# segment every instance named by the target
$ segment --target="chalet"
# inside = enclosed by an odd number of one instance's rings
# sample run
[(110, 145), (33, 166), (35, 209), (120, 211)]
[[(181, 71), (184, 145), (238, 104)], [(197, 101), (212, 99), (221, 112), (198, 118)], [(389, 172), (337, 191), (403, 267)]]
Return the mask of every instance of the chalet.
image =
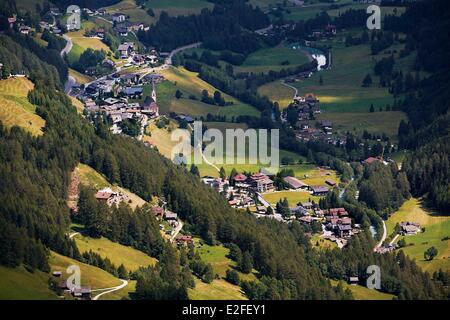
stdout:
[(178, 216), (177, 214), (170, 211), (166, 211), (164, 215), (164, 219), (167, 221), (176, 221), (178, 220)]
[(273, 181), (266, 175), (261, 173), (257, 173), (255, 174), (254, 174), (248, 178), (248, 182), (250, 186), (254, 191), (259, 192), (265, 192), (274, 190), (274, 186)]
[(303, 216), (297, 219), (299, 220), (299, 221), (305, 224), (311, 224), (311, 223), (313, 220), (311, 216)]
[(19, 32), (23, 34), (28, 35), (30, 33), (31, 29), (31, 27), (27, 26), (22, 26), (19, 28)]
[(50, 14), (54, 16), (60, 16), (61, 14), (61, 13), (58, 7), (51, 7), (50, 10)]
[(150, 74), (146, 74), (148, 75), (144, 76), (143, 81), (150, 83), (157, 83), (163, 81), (165, 79), (163, 75), (159, 74), (155, 74), (154, 73)]
[(125, 85), (135, 85), (139, 83), (140, 75), (135, 73), (125, 73), (124, 75), (123, 73), (120, 77), (121, 82)]
[(72, 296), (78, 299), (85, 300), (90, 300), (91, 298), (91, 292), (92, 292), (90, 287), (79, 287), (81, 288), (76, 288), (72, 289), (71, 294), (72, 292)]
[(114, 29), (119, 35), (119, 36), (123, 37), (127, 37), (128, 35), (128, 29), (127, 27), (122, 25), (119, 25), (114, 28)]
[(146, 56), (146, 61), (151, 64), (156, 64), (158, 61), (158, 56), (154, 54), (151, 54)]
[(129, 43), (125, 43), (120, 45), (119, 44), (118, 50), (122, 58), (124, 59), (129, 57), (133, 51), (133, 46)]
[(112, 16), (112, 21), (115, 23), (120, 23), (125, 21), (127, 17), (126, 16), (125, 14), (121, 13), (114, 13)]
[(318, 103), (319, 101), (313, 93), (307, 93), (304, 98), (305, 102), (308, 103)]
[(143, 91), (144, 90), (142, 86), (136, 86), (132, 87), (128, 87), (122, 88), (122, 94), (123, 94), (129, 98), (132, 99), (138, 99), (142, 97)]
[(314, 205), (310, 202), (304, 202), (300, 204), (302, 205), (301, 206), (305, 208), (306, 209), (310, 210), (312, 209)]
[(142, 22), (139, 22), (135, 23), (131, 23), (129, 26), (129, 30), (132, 31), (136, 32), (139, 31), (144, 30), (144, 24)]
[(60, 271), (53, 271), (52, 274), (53, 276), (58, 278), (62, 276), (62, 272)]
[(331, 121), (328, 121), (326, 120), (321, 122), (321, 126), (325, 133), (328, 134), (332, 134), (332, 132), (333, 126)]
[(7, 20), (10, 28), (14, 28), (13, 27), (17, 20), (15, 16), (11, 17), (10, 16)]
[(266, 208), (263, 206), (257, 206), (256, 209), (257, 209), (257, 213), (260, 214), (266, 214), (267, 212)]
[(378, 162), (381, 160), (377, 157), (370, 157), (366, 159), (362, 162), (365, 164), (368, 164), (369, 165), (376, 162)]
[(176, 238), (176, 242), (178, 246), (186, 246), (194, 244), (194, 240), (193, 240), (192, 236), (186, 235), (181, 235)]
[(335, 25), (332, 25), (328, 24), (325, 28), (325, 33), (329, 36), (336, 35), (337, 31), (337, 29)]
[(142, 65), (146, 63), (145, 56), (140, 54), (137, 54), (133, 56), (133, 63), (138, 66)]
[(358, 285), (359, 281), (359, 278), (356, 276), (353, 276), (349, 277), (349, 283), (352, 285)]
[(162, 218), (164, 215), (164, 209), (161, 207), (157, 206), (153, 206), (151, 209), (151, 210), (156, 217), (158, 218)]
[(329, 191), (328, 187), (324, 186), (313, 186), (311, 187), (314, 196), (326, 196)]
[(102, 28), (100, 28), (96, 30), (96, 33), (97, 37), (101, 38), (102, 40), (105, 36), (105, 30)]
[(405, 235), (414, 235), (420, 232), (420, 226), (418, 223), (410, 222), (401, 222), (400, 225), (402, 234)]
[(337, 217), (341, 217), (348, 216), (348, 212), (344, 209), (346, 208), (330, 208), (327, 213), (327, 215)]
[(109, 69), (114, 69), (116, 65), (115, 62), (110, 59), (106, 59), (102, 62), (102, 66)]
[(193, 123), (194, 121), (195, 120), (191, 117), (186, 115), (178, 115), (174, 118), (179, 121), (184, 121), (188, 123)]
[(324, 182), (327, 184), (332, 187), (334, 187), (338, 184), (336, 182), (330, 179), (328, 179)]
[(292, 189), (298, 190), (299, 189), (303, 189), (307, 188), (307, 185), (301, 181), (294, 177), (288, 176), (283, 178), (284, 182)]
[(307, 209), (302, 206), (299, 205), (291, 209), (291, 213), (298, 216), (304, 216), (309, 215)]
[(130, 199), (126, 195), (119, 192), (114, 192), (111, 188), (107, 187), (98, 191), (95, 195), (95, 198), (99, 201), (104, 201), (109, 206), (116, 205), (116, 206), (120, 204), (122, 202), (126, 202)]
[(233, 184), (245, 183), (246, 179), (247, 181), (247, 176), (243, 174), (239, 174), (235, 175), (232, 179), (232, 181), (235, 183)]

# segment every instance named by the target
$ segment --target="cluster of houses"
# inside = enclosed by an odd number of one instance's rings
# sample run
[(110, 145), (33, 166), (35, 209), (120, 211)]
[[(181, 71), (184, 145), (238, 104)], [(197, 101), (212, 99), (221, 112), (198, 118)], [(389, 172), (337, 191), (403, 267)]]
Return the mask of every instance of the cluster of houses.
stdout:
[(313, 40), (316, 41), (321, 39), (328, 38), (335, 36), (337, 32), (337, 29), (335, 25), (328, 24), (327, 26), (326, 26), (322, 29), (317, 29), (313, 30), (311, 34), (308, 36), (309, 40)]
[(52, 272), (53, 277), (60, 280), (58, 284), (58, 289), (71, 294), (73, 298), (74, 298), (78, 300), (91, 300), (92, 296), (92, 291), (91, 287), (85, 286), (77, 287), (73, 287), (68, 285), (67, 280), (63, 280), (62, 277), (62, 271), (56, 270)]
[(113, 191), (111, 188), (107, 187), (100, 190), (95, 194), (95, 198), (99, 201), (105, 202), (109, 207), (113, 206), (113, 205), (117, 206), (122, 202), (127, 202), (131, 199), (125, 194), (119, 191)]
[[(159, 117), (159, 108), (156, 102), (157, 98), (155, 84), (165, 78), (161, 75), (157, 74), (149, 74), (142, 77), (139, 74), (129, 73), (123, 74), (116, 74), (91, 83), (84, 88), (84, 92), (77, 97), (84, 102), (85, 108), (89, 113), (103, 113), (110, 117), (113, 125), (112, 129), (114, 133), (120, 133), (120, 124), (124, 119), (141, 118), (151, 119)], [(146, 97), (143, 102), (137, 102), (143, 98), (144, 90), (144, 85), (152, 83), (152, 91), (151, 96)]]
[(357, 224), (353, 224), (348, 212), (343, 208), (332, 208), (325, 210), (320, 209), (316, 203), (309, 202), (298, 203), (296, 207), (290, 209), (291, 215), (289, 218), (290, 221), (296, 220), (305, 225), (310, 225), (315, 221), (322, 224), (322, 229), (323, 231), (322, 238), (328, 240), (338, 243), (342, 247), (346, 245), (348, 241), (352, 236), (361, 232), (361, 226)]

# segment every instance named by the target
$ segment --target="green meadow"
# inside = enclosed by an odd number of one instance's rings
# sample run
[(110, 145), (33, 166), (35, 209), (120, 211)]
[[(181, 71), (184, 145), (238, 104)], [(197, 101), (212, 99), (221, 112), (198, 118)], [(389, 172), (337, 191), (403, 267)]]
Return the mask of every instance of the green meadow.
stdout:
[[(240, 115), (259, 116), (259, 111), (253, 107), (238, 100), (222, 92), (222, 95), (227, 102), (232, 102), (233, 104), (229, 106), (221, 106), (206, 104), (200, 101), (203, 90), (207, 90), (211, 97), (217, 89), (212, 86), (198, 77), (197, 73), (188, 71), (182, 67), (176, 68), (173, 67), (161, 72), (167, 80), (157, 85), (158, 95), (158, 104), (161, 108), (161, 112), (167, 114), (170, 112), (183, 113), (194, 117), (205, 116), (209, 113), (215, 115), (225, 116), (229, 119)], [(176, 90), (180, 90), (183, 94), (182, 99), (176, 99), (175, 94)], [(150, 89), (148, 86), (144, 95), (150, 94)], [(195, 96), (196, 100), (188, 98), (192, 95)]]
[[(227, 257), (229, 250), (222, 245), (211, 246), (203, 243), (197, 250), (203, 262), (212, 264), (214, 272), (218, 275), (219, 279), (215, 279), (212, 283), (207, 284), (197, 279), (195, 289), (188, 289), (189, 298), (195, 300), (206, 300), (210, 299), (229, 300), (245, 300), (247, 299), (238, 286), (231, 284), (224, 279), (227, 269), (233, 269), (236, 267), (236, 263)], [(238, 271), (240, 280), (253, 281), (257, 280), (255, 269), (251, 274), (244, 274)], [(196, 243), (199, 244), (198, 239), (196, 239)]]
[[(388, 219), (386, 223), (388, 230), (388, 236), (392, 233), (396, 224), (402, 222), (406, 221), (419, 223), (426, 230), (415, 235), (401, 236), (397, 239), (397, 243), (402, 237), (406, 242), (406, 247), (401, 248), (409, 257), (415, 259), (417, 264), (424, 270), (431, 273), (440, 269), (450, 271), (450, 236), (450, 216), (432, 212), (423, 206), (422, 202), (418, 199), (412, 198), (404, 203), (401, 208)], [(433, 246), (439, 251), (437, 257), (430, 261), (424, 260), (424, 251)]]
[(53, 300), (58, 298), (55, 293), (49, 289), (48, 284), (49, 274), (36, 270), (32, 272), (27, 271), (24, 267), (8, 268), (9, 267), (0, 266), (0, 300)]
[(74, 239), (81, 253), (92, 251), (98, 254), (103, 258), (107, 258), (118, 267), (123, 264), (128, 271), (135, 271), (141, 267), (145, 267), (156, 264), (157, 260), (134, 248), (110, 241), (109, 239), (103, 237), (98, 239), (88, 237), (81, 235), (75, 235)]
[(307, 63), (309, 60), (308, 56), (303, 51), (299, 51), (280, 45), (272, 48), (264, 48), (250, 54), (241, 66), (235, 66), (234, 69), (235, 73), (244, 72), (253, 72), (253, 73), (273, 71), (278, 71), (282, 69), (291, 68)]

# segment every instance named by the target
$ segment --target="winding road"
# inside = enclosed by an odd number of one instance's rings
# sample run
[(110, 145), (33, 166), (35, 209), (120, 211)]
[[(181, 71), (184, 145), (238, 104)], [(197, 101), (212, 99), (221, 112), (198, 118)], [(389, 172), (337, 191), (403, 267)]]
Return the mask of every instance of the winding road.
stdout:
[(297, 97), (298, 93), (298, 89), (295, 87), (286, 83), (284, 80), (279, 81), (283, 84), (281, 85), (283, 85), (294, 90), (294, 98)]
[[(122, 283), (121, 285), (115, 287), (99, 289), (91, 290), (94, 292), (99, 291), (103, 291), (103, 292), (100, 293), (92, 298), (92, 300), (97, 300), (102, 296), (109, 293), (120, 290), (128, 285), (128, 281), (127, 280), (119, 279)], [(105, 291), (103, 290), (107, 290)]]

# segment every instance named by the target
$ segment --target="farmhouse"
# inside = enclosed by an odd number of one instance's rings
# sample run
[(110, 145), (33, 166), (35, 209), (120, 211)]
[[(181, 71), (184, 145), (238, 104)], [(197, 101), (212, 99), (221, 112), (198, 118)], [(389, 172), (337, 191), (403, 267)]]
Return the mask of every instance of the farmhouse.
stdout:
[(192, 236), (185, 235), (181, 235), (176, 238), (176, 242), (178, 246), (186, 246), (190, 245), (194, 243)]
[(153, 206), (151, 209), (154, 215), (158, 218), (162, 218), (164, 215), (164, 209), (161, 207), (157, 206)]
[(133, 45), (133, 44), (126, 42), (128, 43), (124, 43), (120, 45), (119, 44), (118, 50), (120, 54), (123, 59), (127, 58), (132, 54), (134, 46)]
[(328, 179), (324, 182), (327, 184), (332, 187), (334, 187), (338, 184), (336, 182), (330, 179)]
[(120, 204), (122, 202), (126, 202), (130, 199), (126, 195), (119, 192), (114, 192), (110, 187), (99, 190), (95, 195), (95, 198), (99, 201), (104, 201), (109, 206), (116, 205), (116, 206)]
[(326, 196), (329, 191), (328, 187), (324, 186), (313, 186), (311, 187), (314, 196)]
[(418, 223), (410, 222), (402, 222), (400, 224), (403, 236), (404, 235), (414, 235), (420, 232), (420, 226)]
[(116, 23), (120, 23), (125, 21), (126, 19), (126, 15), (122, 13), (114, 13), (112, 16), (112, 21)]
[(164, 215), (164, 219), (167, 221), (177, 221), (178, 218), (177, 214), (170, 211), (166, 211)]
[(294, 177), (288, 176), (283, 178), (284, 182), (286, 182), (291, 189), (295, 189), (295, 190), (299, 189), (303, 189), (308, 187), (306, 184)]
[(72, 296), (78, 299), (83, 300), (90, 300), (91, 298), (91, 288), (89, 287), (81, 287), (79, 288), (75, 288), (71, 290), (71, 292)]

